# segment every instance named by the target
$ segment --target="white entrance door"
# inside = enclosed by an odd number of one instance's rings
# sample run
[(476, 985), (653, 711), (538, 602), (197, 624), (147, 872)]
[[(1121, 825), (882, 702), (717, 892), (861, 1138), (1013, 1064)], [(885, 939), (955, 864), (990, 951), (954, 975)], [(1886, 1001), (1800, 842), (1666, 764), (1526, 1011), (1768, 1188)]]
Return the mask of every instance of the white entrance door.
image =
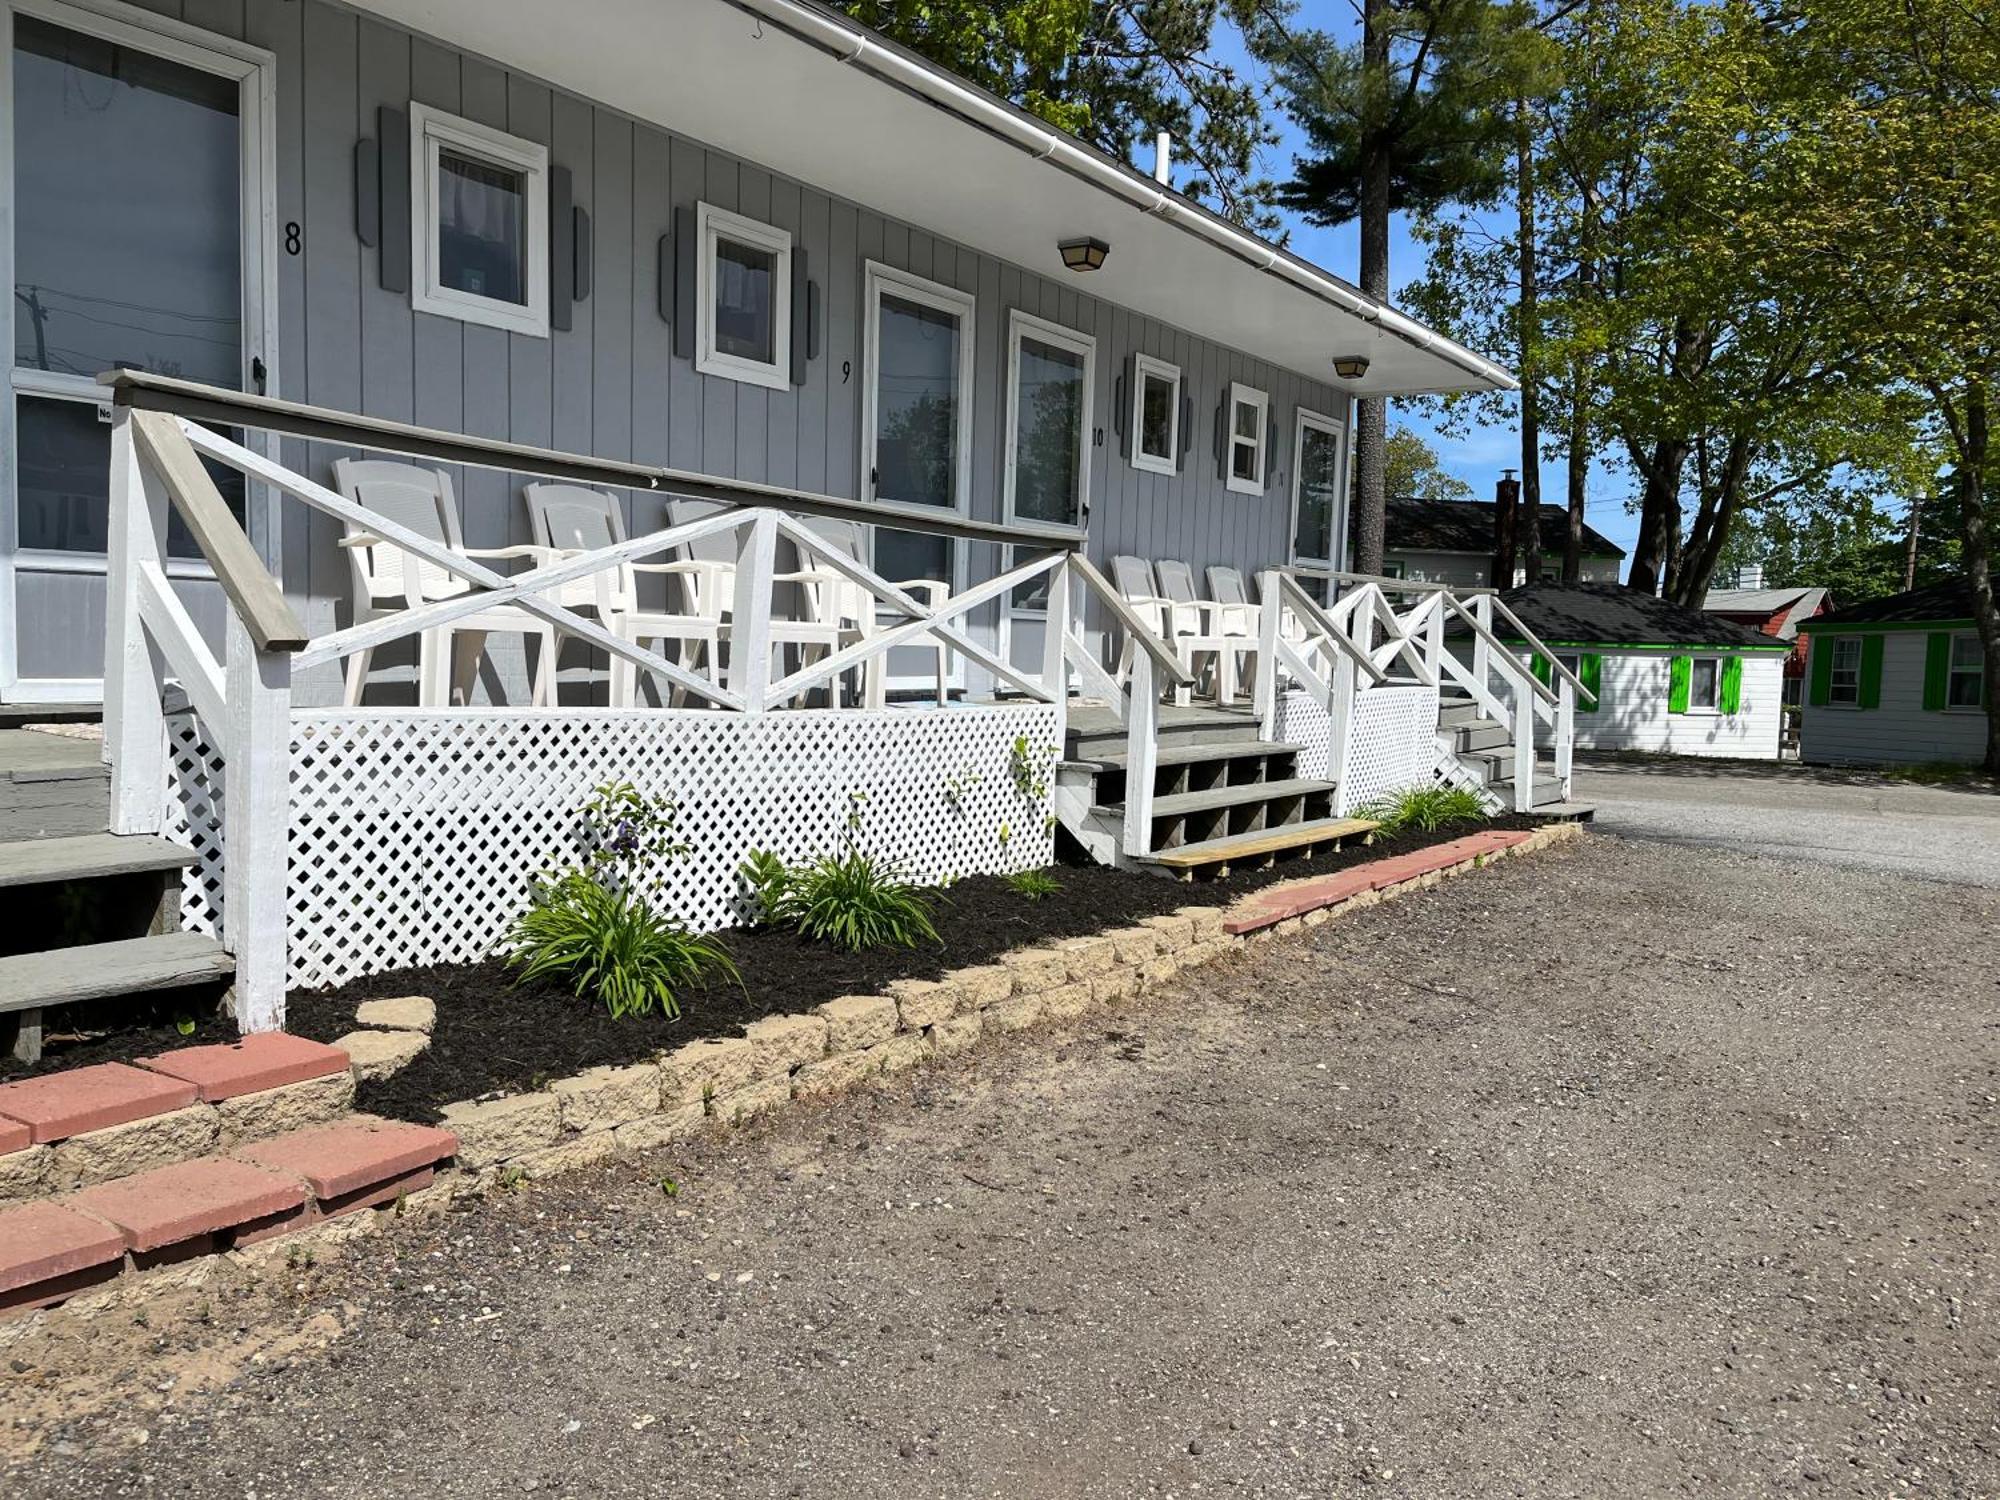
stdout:
[[(1336, 570), (1345, 569), (1348, 549), (1348, 491), (1346, 427), (1340, 420), (1301, 408), (1297, 412), (1296, 459), (1293, 468), (1293, 561), (1297, 566)], [(1303, 580), (1308, 592), (1320, 599), (1331, 597), (1322, 580)]]
[[(265, 317), (274, 246), (267, 242), (272, 173), (262, 144), (272, 73), (268, 54), (129, 9), (19, 0), (5, 9), (9, 62), (4, 86), (13, 150), (1, 169), (13, 235), (0, 248), (11, 272), (12, 388), (0, 414), (0, 697), (12, 701), (86, 701), (98, 697), (102, 670), (110, 412), (94, 376), (123, 365), (240, 390), (258, 380), (276, 351)], [(219, 627), (221, 600), (194, 543), (176, 521), (168, 542), (184, 598), (204, 626)], [(225, 495), (243, 515), (243, 485), (235, 475), (221, 475)]]

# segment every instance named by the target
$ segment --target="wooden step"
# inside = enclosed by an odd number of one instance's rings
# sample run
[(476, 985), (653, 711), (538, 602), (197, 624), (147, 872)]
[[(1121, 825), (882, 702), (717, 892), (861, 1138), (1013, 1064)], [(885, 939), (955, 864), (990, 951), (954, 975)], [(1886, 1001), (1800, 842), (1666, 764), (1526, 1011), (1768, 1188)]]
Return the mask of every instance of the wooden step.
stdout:
[(0, 844), (0, 888), (147, 873), (163, 873), (191, 866), (198, 858), (192, 849), (157, 836), (91, 833)]
[(1199, 869), (1225, 872), (1228, 867), (1268, 865), (1280, 854), (1340, 845), (1347, 840), (1369, 836), (1381, 825), (1373, 820), (1357, 818), (1327, 818), (1177, 847), (1141, 857), (1136, 862), (1187, 878)]
[[(1189, 744), (1162, 746), (1157, 752), (1156, 765), (1167, 766), (1270, 756), (1297, 755), (1305, 748), (1299, 744), (1283, 742), (1238, 741), (1219, 744)], [(1125, 769), (1129, 757), (1121, 752), (1100, 757), (1094, 763), (1106, 769)]]
[[(1552, 776), (1537, 775), (1533, 779), (1531, 793), (1531, 806), (1537, 810), (1562, 801), (1561, 782)], [(1514, 778), (1508, 777), (1489, 781), (1485, 789), (1500, 800), (1503, 810), (1514, 811)]]
[(0, 1014), (228, 980), (234, 973), (234, 960), (215, 939), (190, 931), (0, 957)]
[(102, 759), (100, 743), (26, 730), (0, 730), (0, 842), (63, 837), (104, 831), (109, 817), (109, 772)]
[(1208, 790), (1154, 797), (1151, 815), (1156, 819), (1182, 816), (1248, 804), (1274, 801), (1320, 793), (1332, 793), (1335, 783), (1317, 779), (1294, 779), (1285, 781), (1248, 783), (1213, 788)]

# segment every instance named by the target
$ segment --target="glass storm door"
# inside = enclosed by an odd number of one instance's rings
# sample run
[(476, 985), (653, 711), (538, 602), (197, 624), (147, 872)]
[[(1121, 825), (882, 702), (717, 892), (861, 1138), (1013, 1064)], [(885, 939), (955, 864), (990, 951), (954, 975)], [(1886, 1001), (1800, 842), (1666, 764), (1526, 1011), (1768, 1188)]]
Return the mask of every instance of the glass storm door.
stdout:
[[(261, 258), (246, 236), (246, 195), (260, 192), (252, 163), (259, 63), (83, 12), (35, 3), (11, 11), (13, 350), (11, 404), (4, 416), (12, 462), (0, 511), (0, 540), (11, 598), (10, 650), (0, 662), (0, 693), (32, 701), (95, 698), (101, 677), (111, 411), (93, 377), (119, 365), (241, 390), (260, 342), (250, 324), (259, 299), (245, 296)], [(192, 539), (174, 518), (169, 537), (170, 564), (197, 619), (213, 625), (219, 601)], [(241, 478), (218, 472), (226, 498), (243, 514)]]
[[(1296, 461), (1294, 467), (1294, 536), (1291, 555), (1296, 566), (1337, 570), (1345, 566), (1347, 510), (1345, 429), (1340, 422), (1303, 409), (1298, 414)], [(1330, 598), (1324, 580), (1300, 580), (1314, 598)]]

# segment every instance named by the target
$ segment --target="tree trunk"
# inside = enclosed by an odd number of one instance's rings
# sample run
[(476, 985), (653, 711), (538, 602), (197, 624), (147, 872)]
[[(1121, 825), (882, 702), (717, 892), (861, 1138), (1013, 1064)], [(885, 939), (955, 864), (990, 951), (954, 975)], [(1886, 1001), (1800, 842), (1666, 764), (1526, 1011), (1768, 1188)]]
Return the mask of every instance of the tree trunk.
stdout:
[(1905, 592), (1914, 589), (1919, 552), (1921, 525), (1921, 500), (1911, 498), (1906, 540), (1902, 588)]
[(1520, 391), (1521, 507), (1518, 531), (1527, 584), (1533, 585), (1541, 581), (1542, 567), (1539, 387), (1537, 370), (1538, 310), (1536, 211), (1532, 124), (1526, 100), (1516, 99), (1518, 252), (1520, 285), (1517, 305)]
[(1986, 516), (1983, 480), (1989, 458), (1989, 423), (1986, 392), (1977, 375), (1967, 385), (1964, 418), (1958, 440), (1958, 464), (1955, 479), (1962, 543), (1962, 560), (1983, 655), (1983, 684), (1987, 723), (1987, 741), (1983, 765), (1987, 772), (2000, 777), (2000, 608), (1996, 608), (1992, 576), (1991, 540)]
[[(1382, 573), (1386, 522), (1386, 401), (1380, 397), (1357, 401), (1354, 447), (1355, 484), (1354, 507), (1354, 550), (1356, 571), (1368, 574)], [(1359, 224), (1359, 282), (1364, 295), (1386, 304), (1389, 293), (1390, 167), (1383, 122), (1373, 122), (1363, 144)], [(1389, 0), (1363, 0), (1363, 67), (1370, 87), (1388, 94), (1391, 37), (1383, 13)]]
[(1628, 439), (1627, 448), (1643, 477), (1640, 524), (1628, 578), (1629, 586), (1656, 595), (1677, 554), (1680, 528), (1679, 495), (1682, 474), (1689, 452), (1689, 444), (1683, 439), (1660, 440), (1649, 450), (1640, 442)]
[(1567, 443), (1567, 522), (1564, 545), (1562, 580), (1566, 585), (1581, 582), (1588, 467), (1590, 462), (1588, 404), (1585, 392), (1583, 367), (1579, 364), (1573, 372), (1570, 419)]
[(1735, 434), (1731, 439), (1721, 475), (1715, 480), (1712, 492), (1704, 495), (1685, 547), (1677, 558), (1668, 597), (1695, 609), (1701, 608), (1740, 504), (1754, 449), (1753, 440), (1746, 434)]
[(1493, 587), (1503, 590), (1513, 587), (1518, 555), (1518, 527), (1520, 484), (1510, 473), (1495, 484), (1494, 549), (1490, 581)]

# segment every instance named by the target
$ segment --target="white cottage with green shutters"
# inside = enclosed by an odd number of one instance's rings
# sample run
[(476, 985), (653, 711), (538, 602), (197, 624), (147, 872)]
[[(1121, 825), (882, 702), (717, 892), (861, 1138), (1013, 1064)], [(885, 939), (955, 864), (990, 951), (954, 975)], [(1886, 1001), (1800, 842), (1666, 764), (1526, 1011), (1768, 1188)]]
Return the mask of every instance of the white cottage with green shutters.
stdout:
[[(1585, 689), (1575, 703), (1575, 746), (1587, 750), (1624, 750), (1696, 756), (1776, 759), (1779, 753), (1784, 666), (1789, 644), (1698, 610), (1612, 583), (1526, 586), (1500, 595), (1526, 628), (1577, 674)], [(1552, 675), (1546, 658), (1536, 658), (1536, 674), (1546, 682)]]
[(1806, 698), (1801, 729), (1801, 756), (1808, 761), (1835, 764), (1977, 763), (1983, 758), (1987, 733), (1981, 648), (1964, 582), (1950, 580), (1821, 615), (1804, 627), (1810, 641)]

